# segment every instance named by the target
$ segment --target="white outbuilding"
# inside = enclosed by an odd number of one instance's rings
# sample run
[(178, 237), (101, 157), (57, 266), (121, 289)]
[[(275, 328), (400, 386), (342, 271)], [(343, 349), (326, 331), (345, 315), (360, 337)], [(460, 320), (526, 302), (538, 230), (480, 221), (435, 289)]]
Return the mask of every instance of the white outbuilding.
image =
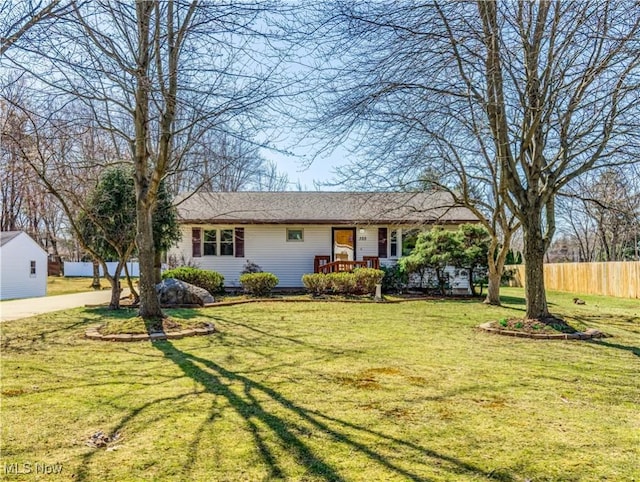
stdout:
[(21, 231), (10, 231), (8, 232), (0, 232), (0, 300), (45, 296), (47, 287), (47, 268), (48, 254), (29, 235)]

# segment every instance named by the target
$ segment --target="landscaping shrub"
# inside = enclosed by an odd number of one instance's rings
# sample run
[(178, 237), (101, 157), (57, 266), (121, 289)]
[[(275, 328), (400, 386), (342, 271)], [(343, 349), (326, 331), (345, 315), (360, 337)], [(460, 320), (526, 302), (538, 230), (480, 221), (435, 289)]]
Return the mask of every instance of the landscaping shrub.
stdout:
[(355, 294), (357, 287), (356, 275), (354, 273), (344, 272), (337, 272), (326, 275), (329, 279), (330, 286), (333, 292), (343, 294)]
[(356, 291), (363, 294), (375, 294), (376, 285), (381, 283), (385, 273), (382, 270), (370, 268), (358, 268), (353, 273), (356, 279)]
[(328, 275), (321, 273), (315, 273), (311, 274), (306, 274), (302, 276), (302, 281), (306, 289), (314, 295), (319, 295), (324, 294), (330, 289), (331, 285)]
[(271, 273), (260, 272), (258, 273), (248, 273), (240, 276), (240, 282), (244, 288), (245, 292), (253, 296), (265, 296), (269, 294), (279, 281), (275, 275)]
[(190, 267), (180, 267), (165, 271), (162, 275), (162, 279), (173, 278), (195, 285), (206, 290), (211, 294), (223, 292), (224, 290), (223, 286), (224, 276), (217, 272)]
[(317, 273), (303, 275), (302, 280), (305, 287), (308, 291), (315, 295), (325, 294), (329, 291), (336, 293), (348, 295), (359, 294), (371, 294), (375, 293), (375, 285), (381, 283), (384, 275), (384, 271), (370, 268), (360, 268), (352, 272), (340, 272), (327, 274)]
[(381, 266), (381, 270), (384, 272), (384, 276), (382, 280), (382, 291), (385, 293), (401, 293), (406, 287), (408, 283), (408, 275), (400, 265), (396, 264), (391, 266)]
[(256, 263), (253, 262), (249, 260), (248, 259), (245, 263), (241, 272), (241, 275), (246, 274), (263, 272), (262, 268)]

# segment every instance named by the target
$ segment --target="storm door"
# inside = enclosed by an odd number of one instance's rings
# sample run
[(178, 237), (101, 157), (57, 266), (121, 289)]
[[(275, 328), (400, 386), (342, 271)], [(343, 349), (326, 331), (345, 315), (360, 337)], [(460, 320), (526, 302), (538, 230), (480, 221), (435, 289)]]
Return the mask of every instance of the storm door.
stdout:
[(354, 261), (355, 257), (356, 247), (355, 243), (356, 229), (354, 228), (333, 228), (333, 261)]

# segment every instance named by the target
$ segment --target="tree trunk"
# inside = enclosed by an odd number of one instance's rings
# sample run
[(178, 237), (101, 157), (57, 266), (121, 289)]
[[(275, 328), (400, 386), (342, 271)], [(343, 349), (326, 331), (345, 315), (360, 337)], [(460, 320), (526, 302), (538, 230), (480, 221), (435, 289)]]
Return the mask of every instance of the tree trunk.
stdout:
[(121, 262), (119, 262), (114, 273), (113, 277), (110, 277), (109, 279), (111, 286), (111, 298), (109, 306), (110, 310), (120, 310), (120, 296), (122, 291), (120, 284), (120, 275), (122, 268)]
[(510, 248), (511, 234), (505, 234), (505, 238), (501, 244), (497, 256), (495, 259), (492, 253), (497, 249), (497, 245), (491, 244), (488, 261), (488, 290), (484, 303), (497, 306), (501, 306), (500, 295), (500, 289), (505, 262)]
[(445, 297), (446, 292), (445, 288), (446, 282), (444, 276), (445, 276), (441, 268), (436, 268), (436, 275), (440, 294)]
[(139, 255), (140, 277), (139, 285), (140, 291), (140, 297), (139, 314), (143, 319), (160, 318), (164, 317), (155, 288), (155, 262), (152, 223), (152, 209), (149, 208), (140, 197), (140, 193), (138, 193), (137, 210), (137, 230), (136, 241)]
[(99, 268), (99, 264), (98, 260), (94, 259), (93, 259), (92, 263), (93, 271), (93, 278), (91, 287), (95, 290), (99, 290), (101, 289), (100, 278)]
[(534, 212), (533, 215), (528, 218), (528, 222), (523, 223), (525, 275), (525, 296), (527, 301), (526, 318), (543, 320), (549, 316), (549, 314), (544, 283), (544, 256), (546, 249), (541, 227), (541, 217), (539, 212), (537, 217)]
[(130, 291), (132, 302), (134, 305), (139, 303), (139, 295), (135, 289), (135, 288), (131, 279), (127, 264), (125, 261), (124, 265), (124, 269), (127, 282)]
[(497, 306), (501, 305), (500, 297), (500, 293), (501, 275), (502, 270), (497, 267), (495, 262), (489, 262), (488, 279), (488, 288), (487, 295), (483, 303)]
[(162, 281), (161, 273), (162, 263), (161, 256), (161, 252), (157, 250), (154, 254), (154, 281), (156, 285)]
[(477, 293), (476, 293), (473, 281), (473, 272), (474, 274), (473, 268), (469, 268), (468, 271), (468, 280), (469, 286), (471, 293), (472, 296), (477, 296)]

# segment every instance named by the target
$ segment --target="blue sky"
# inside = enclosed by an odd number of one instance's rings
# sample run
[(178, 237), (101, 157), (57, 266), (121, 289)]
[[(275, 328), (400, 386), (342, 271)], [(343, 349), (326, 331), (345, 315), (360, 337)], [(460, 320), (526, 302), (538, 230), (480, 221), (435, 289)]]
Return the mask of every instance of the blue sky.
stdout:
[[(299, 183), (304, 190), (332, 190), (330, 191), (342, 190), (341, 186), (317, 186), (316, 183), (329, 183), (334, 177), (334, 171), (344, 167), (348, 162), (350, 154), (345, 149), (339, 148), (335, 149), (334, 152), (323, 155), (313, 159), (314, 153), (313, 148), (305, 148), (301, 147), (294, 150), (293, 155), (286, 155), (273, 151), (263, 150), (264, 157), (277, 163), (280, 171), (288, 174), (290, 185), (289, 189), (296, 190)], [(312, 159), (310, 165), (308, 159)]]

